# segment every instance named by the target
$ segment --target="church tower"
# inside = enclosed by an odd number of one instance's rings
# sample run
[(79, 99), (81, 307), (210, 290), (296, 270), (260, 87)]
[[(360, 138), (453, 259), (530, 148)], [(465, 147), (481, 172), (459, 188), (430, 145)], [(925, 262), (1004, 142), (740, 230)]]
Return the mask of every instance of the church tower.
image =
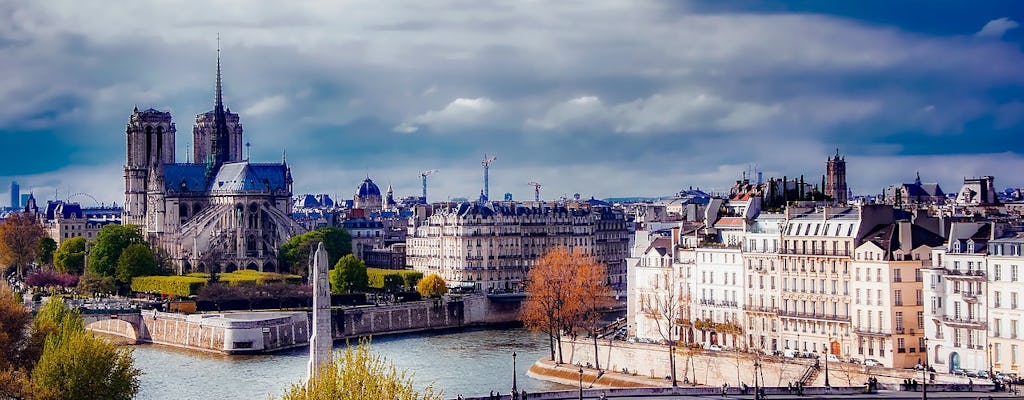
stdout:
[(218, 47), (215, 97), (215, 106), (213, 110), (197, 115), (193, 131), (193, 162), (199, 164), (211, 163), (219, 165), (224, 162), (237, 162), (242, 161), (244, 156), (242, 151), (243, 141), (242, 137), (243, 131), (238, 114), (231, 113), (223, 104), (220, 51)]
[(825, 191), (825, 195), (831, 197), (837, 204), (846, 204), (848, 201), (849, 193), (846, 181), (846, 169), (845, 158), (840, 155), (838, 148), (834, 157), (829, 157), (827, 164)]
[(163, 164), (175, 163), (175, 127), (170, 113), (151, 109), (140, 111), (135, 107), (126, 126), (127, 154), (124, 171), (125, 185), (125, 200), (122, 220), (124, 224), (144, 225), (147, 207), (147, 185), (151, 171), (162, 170)]

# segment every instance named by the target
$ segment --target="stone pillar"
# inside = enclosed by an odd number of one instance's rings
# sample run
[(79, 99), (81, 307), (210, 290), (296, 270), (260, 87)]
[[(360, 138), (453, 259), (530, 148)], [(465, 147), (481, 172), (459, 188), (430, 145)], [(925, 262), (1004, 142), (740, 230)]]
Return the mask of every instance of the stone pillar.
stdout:
[(330, 288), (328, 278), (328, 255), (322, 242), (318, 246), (310, 266), (311, 273), (310, 277), (313, 278), (313, 315), (312, 330), (310, 338), (310, 359), (308, 369), (308, 380), (313, 378), (317, 368), (322, 364), (331, 361), (331, 353), (333, 341), (331, 330), (331, 307)]

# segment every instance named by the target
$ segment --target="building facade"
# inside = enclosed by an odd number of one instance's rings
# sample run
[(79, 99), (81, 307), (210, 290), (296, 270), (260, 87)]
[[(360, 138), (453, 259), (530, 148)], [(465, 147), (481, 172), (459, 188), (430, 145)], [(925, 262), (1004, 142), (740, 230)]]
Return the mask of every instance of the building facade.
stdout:
[(990, 364), (993, 371), (1008, 374), (1021, 374), (1024, 354), (1024, 303), (1024, 286), (1021, 275), (1024, 264), (1024, 234), (1014, 233), (1006, 237), (990, 240), (987, 267), (988, 288), (986, 295), (991, 300), (988, 304), (989, 342), (987, 348), (991, 357)]

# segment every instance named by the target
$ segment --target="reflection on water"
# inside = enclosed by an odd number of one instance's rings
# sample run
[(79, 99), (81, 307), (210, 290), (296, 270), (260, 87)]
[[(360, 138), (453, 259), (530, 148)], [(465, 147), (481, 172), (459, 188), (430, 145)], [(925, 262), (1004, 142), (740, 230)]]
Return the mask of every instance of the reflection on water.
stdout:
[[(517, 353), (518, 387), (529, 392), (568, 389), (567, 387), (526, 377), (526, 371), (533, 362), (547, 355), (547, 342), (544, 336), (517, 329), (491, 330), (474, 329), (438, 334), (415, 334), (373, 339), (372, 351), (385, 357), (399, 368), (413, 372), (416, 385), (421, 388), (429, 384), (444, 391), (446, 397), (453, 398), (457, 395), (486, 395), (492, 390), (508, 391), (511, 387), (512, 351)], [(134, 345), (135, 365), (143, 371), (138, 399), (263, 399), (281, 394), (285, 388), (304, 379), (308, 357), (308, 348), (300, 348), (268, 355), (240, 356), (225, 356), (154, 345)], [(343, 346), (343, 342), (336, 342), (335, 347)]]

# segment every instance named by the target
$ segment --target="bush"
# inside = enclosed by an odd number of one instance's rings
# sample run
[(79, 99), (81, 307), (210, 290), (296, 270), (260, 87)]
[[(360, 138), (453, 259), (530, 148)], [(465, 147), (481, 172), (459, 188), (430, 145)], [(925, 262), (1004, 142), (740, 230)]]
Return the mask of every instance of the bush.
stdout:
[[(302, 279), (299, 275), (284, 274), (269, 272), (262, 272), (254, 270), (238, 270), (227, 273), (221, 273), (217, 274), (219, 282), (225, 283), (231, 285), (260, 285), (274, 283), (283, 283), (296, 284), (301, 283)], [(186, 276), (209, 280), (209, 274), (205, 273), (191, 273)]]
[(207, 282), (205, 279), (191, 276), (146, 276), (142, 277), (136, 277), (131, 280), (131, 291), (143, 293), (155, 293), (166, 294), (181, 297), (187, 297), (197, 294)]
[(59, 287), (69, 288), (77, 286), (79, 281), (79, 276), (77, 275), (56, 272), (51, 270), (39, 270), (27, 276), (24, 282), (29, 286), (38, 287), (61, 286)]
[(369, 287), (383, 290), (387, 289), (392, 291), (401, 289), (412, 290), (416, 287), (416, 283), (423, 277), (423, 273), (412, 270), (399, 270), (372, 268), (367, 268), (367, 272), (369, 280)]

